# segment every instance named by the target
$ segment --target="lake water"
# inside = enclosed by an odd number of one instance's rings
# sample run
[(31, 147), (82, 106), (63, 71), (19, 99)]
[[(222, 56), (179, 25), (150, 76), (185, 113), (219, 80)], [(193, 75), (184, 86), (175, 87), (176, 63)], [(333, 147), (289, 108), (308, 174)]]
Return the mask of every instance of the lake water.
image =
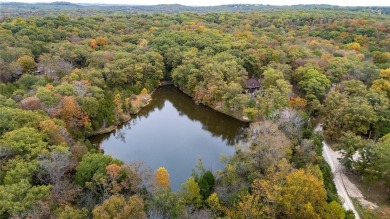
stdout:
[(229, 155), (233, 155), (235, 150), (233, 146), (241, 138), (243, 131), (247, 126), (247, 124), (218, 112), (215, 111), (205, 106), (195, 104), (191, 98), (172, 86), (164, 86), (156, 90), (149, 105), (145, 107), (127, 123), (111, 133), (93, 137), (91, 141), (96, 144), (100, 144), (105, 154), (109, 154), (125, 162), (129, 162), (142, 161), (146, 167), (150, 167), (154, 171), (161, 166), (166, 168), (170, 174), (171, 188), (175, 191), (179, 190), (181, 185), (191, 174), (199, 159), (202, 159), (205, 168), (214, 171), (224, 168), (224, 164), (219, 160), (222, 154)]

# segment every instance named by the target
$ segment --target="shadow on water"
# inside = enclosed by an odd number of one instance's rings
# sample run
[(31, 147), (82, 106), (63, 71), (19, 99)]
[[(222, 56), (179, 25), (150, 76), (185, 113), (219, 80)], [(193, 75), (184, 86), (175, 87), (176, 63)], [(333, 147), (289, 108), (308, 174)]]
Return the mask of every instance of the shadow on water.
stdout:
[(180, 116), (187, 116), (192, 121), (199, 121), (202, 125), (202, 129), (203, 129), (209, 132), (215, 137), (219, 137), (223, 140), (226, 140), (228, 145), (232, 146), (237, 143), (242, 138), (244, 131), (248, 126), (248, 124), (214, 110), (209, 107), (200, 104), (196, 104), (190, 97), (171, 85), (165, 86), (159, 88), (154, 92), (152, 101), (146, 106), (140, 110), (138, 114), (134, 116), (130, 121), (120, 126), (114, 131), (110, 133), (94, 136), (90, 138), (91, 142), (96, 145), (109, 138), (114, 134), (116, 138), (121, 139), (125, 142), (124, 131), (128, 130), (142, 120), (148, 118), (151, 113), (158, 109), (159, 110), (163, 109), (166, 101), (169, 101), (179, 113)]
[(170, 174), (172, 190), (178, 190), (183, 182), (191, 175), (191, 171), (196, 165), (198, 159), (202, 159), (205, 168), (215, 171), (217, 169), (223, 169), (224, 165), (220, 160), (220, 154), (230, 155), (234, 155), (234, 147), (231, 147), (240, 140), (244, 131), (248, 124), (235, 119), (213, 110), (205, 106), (195, 104), (191, 98), (172, 86), (164, 86), (155, 91), (152, 101), (127, 123), (117, 128), (114, 132), (106, 134), (95, 136), (90, 139), (95, 145), (99, 145), (105, 154), (109, 154), (126, 162), (142, 161), (145, 165), (150, 167), (154, 170), (161, 166), (166, 167)]

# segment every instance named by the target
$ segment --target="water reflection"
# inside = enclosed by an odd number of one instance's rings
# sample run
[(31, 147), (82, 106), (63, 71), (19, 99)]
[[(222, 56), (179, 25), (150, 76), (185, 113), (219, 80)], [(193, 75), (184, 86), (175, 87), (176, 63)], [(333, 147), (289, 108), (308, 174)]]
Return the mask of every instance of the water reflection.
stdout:
[(98, 136), (91, 139), (93, 143), (97, 144), (101, 143), (101, 147), (106, 154), (110, 154), (126, 162), (141, 160), (148, 165), (154, 170), (161, 166), (166, 167), (170, 173), (172, 189), (178, 190), (182, 182), (191, 175), (191, 171), (195, 166), (198, 159), (203, 159), (206, 168), (213, 170), (222, 169), (224, 165), (218, 160), (221, 154), (233, 155), (234, 151), (233, 145), (240, 139), (240, 136), (247, 124), (225, 115), (217, 112), (207, 107), (195, 104), (188, 96), (171, 86), (166, 86), (158, 89), (153, 95), (153, 99), (150, 104), (141, 110), (137, 116), (112, 133)]
[(140, 116), (148, 117), (149, 113), (153, 112), (156, 107), (160, 110), (164, 107), (165, 101), (168, 101), (173, 104), (173, 105), (179, 113), (180, 116), (186, 116), (192, 121), (197, 121), (201, 122), (203, 129), (208, 131), (213, 134), (214, 137), (221, 137), (222, 139), (227, 141), (229, 145), (233, 145), (238, 142), (238, 137), (242, 132), (243, 127), (246, 127), (247, 124), (235, 119), (213, 110), (208, 107), (201, 105), (195, 104), (193, 100), (188, 96), (184, 94), (173, 86), (167, 86), (161, 88), (154, 93), (152, 103), (146, 108), (140, 112)]

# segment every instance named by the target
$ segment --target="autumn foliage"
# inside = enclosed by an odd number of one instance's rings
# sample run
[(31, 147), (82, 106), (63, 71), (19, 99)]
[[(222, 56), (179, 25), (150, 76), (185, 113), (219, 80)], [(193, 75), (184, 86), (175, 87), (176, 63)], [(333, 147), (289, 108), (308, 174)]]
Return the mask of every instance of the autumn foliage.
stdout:
[(140, 94), (146, 95), (147, 93), (148, 95), (148, 90), (145, 88), (142, 89)]
[[(35, 4), (31, 5), (9, 3), (0, 7), (0, 13), (6, 11), (6, 19), (1, 19), (0, 36), (0, 218), (142, 218), (193, 218), (345, 218), (333, 181), (333, 177), (321, 154), (322, 138), (313, 131), (314, 122), (321, 122), (326, 140), (334, 141), (342, 151), (342, 164), (363, 178), (384, 185), (383, 195), (390, 189), (390, 159), (389, 147), (390, 117), (390, 32), (388, 7), (362, 7), (310, 6), (306, 5), (283, 7), (245, 5), (237, 7), (190, 8), (174, 6), (131, 7), (56, 5)], [(214, 176), (213, 172), (204, 169), (187, 180), (178, 192), (171, 191), (170, 175), (163, 166), (154, 172), (140, 164), (126, 164), (101, 152), (89, 136), (120, 125), (148, 101), (150, 93), (160, 86), (162, 80), (168, 80), (199, 103), (240, 119), (255, 120), (247, 129), (245, 142), (237, 144), (236, 153), (225, 160), (225, 168)], [(232, 131), (226, 136), (218, 132), (214, 136), (234, 145), (237, 134)], [(251, 77), (261, 84), (249, 95), (248, 81)], [(362, 156), (354, 162), (351, 156), (357, 152)], [(206, 130), (215, 128), (205, 123), (201, 126)], [(192, 13), (174, 13), (188, 10), (197, 10)], [(223, 127), (226, 122), (220, 121), (219, 127)], [(284, 159), (286, 166), (279, 165)]]
[(74, 128), (78, 128), (82, 126), (83, 126), (83, 118), (81, 110), (74, 96), (66, 96), (62, 98), (61, 103), (61, 109), (59, 113), (59, 117), (64, 120), (68, 127)]
[(98, 219), (105, 219), (109, 218), (124, 219), (132, 218), (143, 219), (147, 218), (144, 209), (144, 203), (142, 199), (137, 196), (131, 196), (127, 202), (123, 196), (115, 195), (107, 199), (100, 205), (95, 207), (93, 211), (93, 218)]
[(20, 102), (20, 107), (25, 110), (38, 110), (42, 108), (40, 99), (35, 96), (32, 97), (28, 97), (24, 99)]
[(96, 39), (92, 39), (90, 43), (90, 47), (94, 49), (97, 45), (97, 40)]
[(156, 185), (158, 188), (169, 189), (170, 187), (170, 179), (168, 171), (163, 167), (161, 167), (157, 169), (154, 175), (155, 177), (155, 181)]
[(299, 97), (293, 97), (289, 99), (291, 100), (290, 101), (289, 103), (292, 108), (299, 110), (301, 110), (305, 108), (307, 104), (307, 100), (303, 98)]
[(23, 68), (23, 72), (26, 73), (32, 73), (37, 67), (37, 66), (33, 57), (26, 55), (25, 55), (21, 57), (17, 60), (17, 63)]
[(107, 45), (108, 43), (107, 39), (103, 37), (97, 37), (96, 39), (92, 39), (90, 43), (90, 47), (94, 49), (98, 46), (101, 47)]

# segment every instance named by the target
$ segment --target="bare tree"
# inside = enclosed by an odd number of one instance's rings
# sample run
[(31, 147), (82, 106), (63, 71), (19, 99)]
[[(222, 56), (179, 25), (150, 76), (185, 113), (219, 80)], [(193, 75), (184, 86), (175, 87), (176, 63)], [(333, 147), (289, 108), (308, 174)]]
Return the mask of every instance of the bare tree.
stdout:
[(301, 144), (302, 140), (302, 132), (303, 126), (305, 122), (302, 116), (295, 110), (290, 108), (285, 108), (280, 114), (279, 120), (278, 121), (280, 128), (287, 136), (288, 137), (293, 140), (296, 140), (298, 144)]
[(163, 219), (165, 217), (163, 212), (159, 209), (155, 207), (152, 207), (148, 209), (147, 214), (149, 219)]
[(2, 59), (0, 57), (0, 81), (4, 83), (6, 83), (12, 81), (12, 80), (20, 78), (20, 77), (22, 74), (22, 68), (17, 62), (13, 62), (8, 64)]
[(41, 200), (39, 201), (38, 201), (29, 213), (28, 217), (25, 218), (39, 219), (46, 218), (51, 218), (50, 215), (50, 205), (47, 201), (43, 201)]
[(312, 140), (307, 139), (303, 139), (300, 145), (299, 152), (300, 153), (302, 158), (306, 163), (310, 163), (315, 161), (316, 158), (315, 145), (314, 145)]
[[(215, 218), (215, 216), (211, 210), (207, 209), (198, 209), (200, 210), (195, 210), (188, 212), (185, 218), (190, 219), (208, 219)], [(191, 210), (190, 208), (189, 210)]]
[(69, 169), (71, 163), (70, 160), (71, 153), (68, 148), (64, 147), (57, 147), (47, 156), (42, 158), (40, 162), (40, 167), (43, 171), (43, 173), (47, 175), (47, 179), (53, 186), (53, 197), (57, 200), (59, 197), (60, 192), (63, 187), (63, 179), (62, 179), (65, 174)]
[(73, 69), (73, 67), (71, 63), (67, 62), (60, 57), (59, 56), (55, 56), (48, 54), (44, 54), (39, 57), (38, 71), (44, 74), (48, 77), (52, 79), (57, 81), (58, 80), (62, 77), (70, 73)]
[(25, 110), (38, 110), (42, 108), (41, 102), (39, 98), (35, 96), (31, 96), (33, 97), (28, 97), (24, 99), (20, 102), (20, 108), (24, 109)]
[(291, 154), (291, 142), (281, 130), (280, 132), (278, 125), (270, 121), (262, 121), (264, 122), (252, 123), (248, 131), (248, 138), (246, 143), (240, 145), (241, 151), (253, 157), (253, 162), (256, 163), (256, 167), (264, 171), (271, 166), (276, 165), (278, 161), (284, 158), (288, 158)]

